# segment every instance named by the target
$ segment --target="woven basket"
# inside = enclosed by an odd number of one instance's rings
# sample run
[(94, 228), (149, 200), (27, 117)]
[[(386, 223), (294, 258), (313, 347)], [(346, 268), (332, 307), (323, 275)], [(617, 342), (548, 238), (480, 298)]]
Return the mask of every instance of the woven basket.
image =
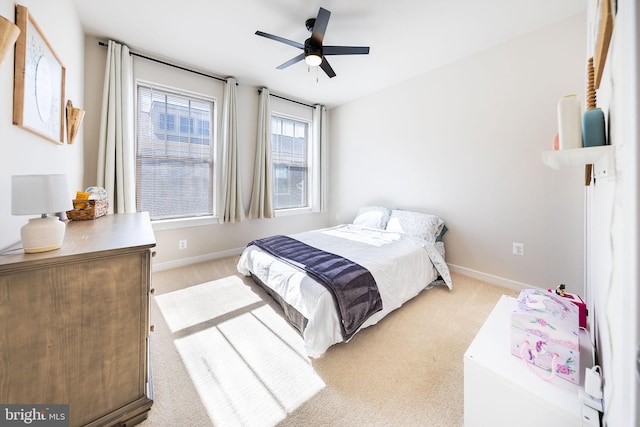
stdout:
[(74, 199), (73, 202), (74, 210), (65, 211), (69, 220), (91, 220), (106, 215), (108, 211), (108, 199), (96, 200), (84, 200)]

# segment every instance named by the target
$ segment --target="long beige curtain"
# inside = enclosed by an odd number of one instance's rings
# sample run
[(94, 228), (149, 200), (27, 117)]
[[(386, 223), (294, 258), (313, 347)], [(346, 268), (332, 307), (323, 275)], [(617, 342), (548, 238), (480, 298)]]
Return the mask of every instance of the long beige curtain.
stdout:
[(222, 184), (220, 187), (222, 190), (222, 198), (221, 217), (223, 222), (230, 223), (240, 222), (244, 220), (245, 215), (242, 198), (242, 193), (239, 166), (238, 146), (237, 115), (237, 92), (236, 88), (237, 84), (235, 78), (227, 78), (224, 95), (221, 137), (222, 146), (221, 173)]
[(135, 135), (133, 118), (134, 112), (133, 65), (128, 47), (109, 40), (107, 51), (99, 140), (97, 174), (97, 185), (106, 189), (109, 200), (109, 213), (123, 213), (136, 211), (135, 187)]
[(271, 151), (271, 118), (270, 95), (267, 88), (263, 88), (260, 92), (255, 161), (254, 166), (253, 185), (249, 210), (249, 218), (274, 218), (274, 212), (272, 198), (272, 174)]
[(313, 108), (312, 130), (313, 134), (315, 154), (313, 157), (314, 160), (312, 181), (313, 187), (318, 190), (312, 193), (314, 197), (312, 204), (314, 211), (323, 212), (326, 210), (326, 202), (328, 158), (327, 148), (328, 128), (327, 110), (325, 106), (316, 104)]

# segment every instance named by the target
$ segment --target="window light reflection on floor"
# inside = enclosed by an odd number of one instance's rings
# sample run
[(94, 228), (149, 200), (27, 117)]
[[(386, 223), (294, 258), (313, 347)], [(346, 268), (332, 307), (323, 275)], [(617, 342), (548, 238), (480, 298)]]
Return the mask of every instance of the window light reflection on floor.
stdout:
[(171, 331), (176, 332), (192, 326), (199, 325), (218, 318), (231, 315), (235, 311), (256, 303), (263, 304), (264, 302), (243, 283), (241, 279), (235, 276), (229, 276), (217, 280), (196, 285), (156, 296), (155, 298)]
[(156, 300), (171, 330), (174, 334), (176, 347), (211, 419), (215, 425), (267, 426), (276, 424), (326, 386), (315, 372), (305, 352), (303, 340), (284, 318), (267, 305), (237, 277), (232, 276), (223, 279), (156, 296)]

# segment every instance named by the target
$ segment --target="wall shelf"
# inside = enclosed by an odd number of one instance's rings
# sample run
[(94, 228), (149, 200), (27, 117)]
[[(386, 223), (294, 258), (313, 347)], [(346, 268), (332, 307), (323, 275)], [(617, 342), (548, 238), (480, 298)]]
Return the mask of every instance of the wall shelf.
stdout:
[[(598, 174), (607, 175), (612, 175), (613, 169), (613, 155), (613, 146), (609, 145), (600, 146), (548, 151), (542, 152), (542, 160), (545, 165), (557, 170), (564, 166), (574, 166), (601, 163), (602, 166), (596, 169), (602, 171)], [(605, 160), (605, 162), (600, 161)]]

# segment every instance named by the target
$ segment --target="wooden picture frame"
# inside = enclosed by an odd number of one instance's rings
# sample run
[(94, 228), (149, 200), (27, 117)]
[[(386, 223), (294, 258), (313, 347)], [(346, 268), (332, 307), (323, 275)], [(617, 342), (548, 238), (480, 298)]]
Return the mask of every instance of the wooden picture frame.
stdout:
[(598, 0), (597, 7), (596, 21), (595, 23), (597, 30), (597, 36), (594, 56), (595, 84), (595, 89), (599, 88), (611, 38), (613, 30), (614, 23), (611, 0)]
[(13, 123), (33, 133), (60, 144), (64, 143), (64, 128), (65, 68), (45, 37), (26, 7), (16, 4), (16, 24), (20, 30), (20, 34), (16, 42), (15, 53), (13, 114)]

